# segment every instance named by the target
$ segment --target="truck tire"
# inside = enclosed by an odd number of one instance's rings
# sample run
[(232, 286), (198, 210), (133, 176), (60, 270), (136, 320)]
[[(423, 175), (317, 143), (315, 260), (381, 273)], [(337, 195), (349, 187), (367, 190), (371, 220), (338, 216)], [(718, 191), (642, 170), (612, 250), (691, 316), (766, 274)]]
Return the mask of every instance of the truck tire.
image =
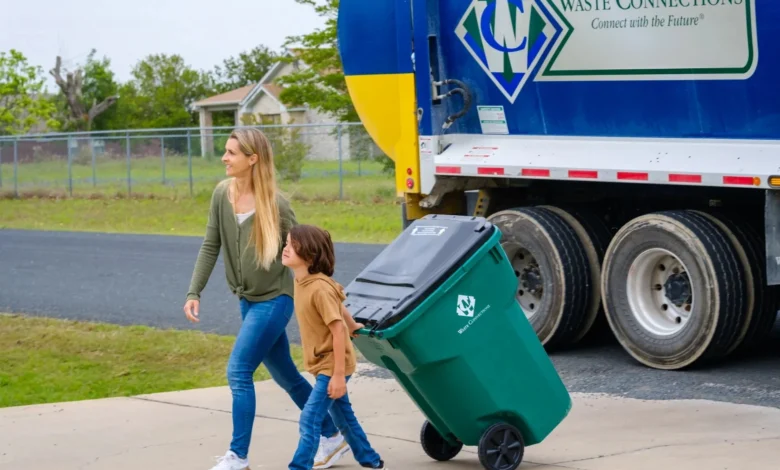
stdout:
[(600, 285), (598, 281), (601, 277), (602, 264), (606, 250), (611, 240), (612, 236), (606, 224), (595, 214), (589, 211), (576, 209), (570, 207), (538, 206), (554, 212), (564, 219), (574, 230), (583, 246), (587, 258), (592, 281), (591, 286), (591, 298), (585, 322), (578, 335), (572, 340), (576, 344), (588, 335), (596, 335), (600, 336), (609, 331), (608, 325), (603, 310)]
[(778, 309), (778, 292), (779, 286), (768, 286), (766, 282), (766, 267), (764, 255), (765, 242), (752, 225), (738, 216), (728, 215), (721, 212), (710, 212), (710, 216), (719, 220), (722, 228), (726, 227), (732, 232), (740, 244), (747, 258), (748, 269), (751, 274), (749, 278), (752, 282), (750, 294), (754, 300), (752, 310), (746, 322), (745, 331), (741, 341), (733, 348), (735, 353), (741, 354), (749, 352), (763, 345), (772, 332)]
[(668, 211), (641, 216), (625, 224), (613, 238), (605, 257), (601, 283), (605, 309), (610, 327), (623, 348), (640, 363), (656, 369), (680, 369), (725, 356), (738, 339), (745, 315), (747, 297), (744, 269), (727, 235), (708, 218), (692, 211)]
[(591, 303), (590, 285), (597, 281), (591, 277), (585, 249), (575, 231), (563, 218), (552, 211), (542, 208), (516, 208), (495, 213), (488, 219), (502, 231), (501, 243), (515, 270), (518, 280), (517, 299), (543, 345), (549, 350), (570, 345), (579, 335), (587, 321), (588, 309)]
[(746, 250), (749, 244), (745, 234), (738, 227), (734, 226), (729, 227), (726, 222), (713, 214), (701, 211), (692, 211), (698, 214), (709, 219), (712, 223), (716, 224), (719, 228), (728, 238), (742, 268), (742, 271), (745, 277), (745, 308), (742, 319), (741, 325), (738, 326), (737, 334), (731, 347), (726, 351), (726, 355), (729, 355), (737, 349), (743, 342), (751, 324), (755, 309), (757, 296), (755, 278), (759, 275), (758, 270), (755, 266), (751, 266), (751, 261)]

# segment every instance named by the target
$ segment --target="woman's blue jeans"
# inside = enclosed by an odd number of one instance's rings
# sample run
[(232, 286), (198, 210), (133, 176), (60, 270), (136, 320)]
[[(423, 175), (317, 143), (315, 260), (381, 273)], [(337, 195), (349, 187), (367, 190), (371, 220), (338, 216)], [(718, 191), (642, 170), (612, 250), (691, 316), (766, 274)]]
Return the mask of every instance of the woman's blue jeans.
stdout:
[[(303, 410), (313, 389), (311, 385), (298, 371), (290, 354), (290, 346), (285, 329), (293, 314), (293, 300), (286, 294), (264, 302), (250, 302), (243, 298), (240, 300), (242, 324), (227, 366), (227, 376), (233, 399), (232, 413), (233, 423), (233, 434), (230, 449), (241, 458), (247, 458), (253, 428), (256, 406), (256, 398), (253, 377), (255, 372), (262, 362), (265, 365), (274, 381), (286, 391), (298, 407)], [(338, 429), (327, 412), (322, 422), (322, 436), (330, 437), (338, 433)]]

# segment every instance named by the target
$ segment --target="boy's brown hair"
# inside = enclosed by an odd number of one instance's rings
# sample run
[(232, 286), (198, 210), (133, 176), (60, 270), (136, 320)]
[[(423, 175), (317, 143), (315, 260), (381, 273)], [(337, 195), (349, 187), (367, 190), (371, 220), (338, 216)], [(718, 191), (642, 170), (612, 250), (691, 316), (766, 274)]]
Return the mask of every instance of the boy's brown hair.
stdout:
[(320, 228), (315, 226), (302, 224), (294, 226), (290, 231), (290, 238), (292, 247), (301, 259), (310, 265), (308, 269), (310, 274), (315, 274), (322, 273), (332, 278), (335, 267), (335, 256), (333, 243), (329, 232)]

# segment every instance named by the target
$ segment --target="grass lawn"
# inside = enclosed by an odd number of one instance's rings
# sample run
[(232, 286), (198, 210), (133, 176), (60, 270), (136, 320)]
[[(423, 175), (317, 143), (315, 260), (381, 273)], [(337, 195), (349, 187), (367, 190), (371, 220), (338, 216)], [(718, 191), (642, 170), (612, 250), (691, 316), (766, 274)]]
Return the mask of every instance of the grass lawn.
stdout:
[[(162, 330), (138, 326), (129, 327), (0, 314), (0, 407), (114, 397), (227, 385), (225, 369), (235, 337), (214, 335), (191, 331)], [(262, 365), (254, 376), (257, 381), (266, 380), (269, 374)], [(300, 369), (302, 363), (300, 348), (292, 347), (293, 357)]]
[[(69, 231), (95, 231), (99, 232), (186, 235), (202, 236), (205, 232), (209, 200), (197, 199), (126, 199), (104, 200), (74, 199), (34, 199), (0, 200), (0, 229), (60, 230)], [(292, 203), (299, 223), (314, 224), (328, 229), (336, 242), (371, 243), (389, 243), (401, 232), (400, 210), (397, 205), (388, 203), (371, 205), (346, 202), (297, 202)]]
[[(189, 196), (188, 181), (164, 184), (153, 178), (151, 166), (160, 163), (145, 159), (137, 165), (149, 167), (149, 180), (133, 181), (133, 197), (127, 198), (126, 182), (105, 183), (93, 188), (91, 181), (74, 186), (73, 198), (59, 185), (46, 184), (59, 180), (51, 162), (31, 164), (25, 171), (25, 178), (20, 178), (20, 199), (15, 199), (9, 188), (9, 173), (6, 165), (0, 202), (0, 229), (66, 230), (203, 236), (211, 192), (225, 172), (220, 162), (207, 162), (197, 159), (202, 171), (193, 197)], [(344, 163), (344, 174), (340, 181), (337, 162), (308, 162), (303, 171), (315, 176), (307, 176), (296, 182), (282, 181), (280, 187), (292, 200), (299, 222), (318, 225), (328, 229), (336, 242), (389, 243), (401, 232), (400, 207), (394, 199), (394, 182), (391, 176), (382, 174), (378, 164), (349, 162)], [(97, 168), (104, 175), (113, 175), (121, 180), (121, 165), (112, 162)], [(180, 167), (177, 174), (171, 168), (167, 174), (182, 176)]]
[[(70, 195), (71, 186), (74, 196), (88, 196), (96, 193), (106, 195), (148, 194), (175, 197), (190, 196), (190, 175), (188, 159), (184, 157), (169, 157), (165, 163), (165, 172), (159, 157), (132, 158), (130, 166), (130, 187), (128, 188), (128, 163), (122, 159), (98, 159), (94, 171), (91, 162), (73, 164), (69, 176), (66, 159), (19, 164), (17, 171), (17, 187), (20, 193), (40, 193), (55, 192)], [(301, 178), (298, 182), (279, 181), (283, 189), (296, 197), (310, 200), (339, 199), (342, 185), (344, 199), (363, 202), (372, 202), (377, 199), (394, 198), (394, 180), (392, 175), (382, 173), (382, 165), (374, 161), (344, 161), (339, 170), (339, 161), (304, 161)], [(193, 196), (211, 190), (216, 182), (225, 177), (224, 166), (218, 157), (207, 158), (193, 157), (192, 164)], [(6, 192), (14, 189), (14, 177), (13, 166), (4, 157), (0, 170), (0, 190)]]

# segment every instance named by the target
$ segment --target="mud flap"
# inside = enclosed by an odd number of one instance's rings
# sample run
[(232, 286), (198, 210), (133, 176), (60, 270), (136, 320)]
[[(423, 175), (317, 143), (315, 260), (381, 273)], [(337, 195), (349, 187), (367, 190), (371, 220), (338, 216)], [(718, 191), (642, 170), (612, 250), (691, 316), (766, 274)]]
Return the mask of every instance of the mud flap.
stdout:
[(411, 223), (412, 221), (408, 218), (407, 209), (407, 202), (402, 202), (401, 207), (401, 208), (402, 230), (406, 230)]
[(766, 258), (767, 280), (767, 285), (780, 285), (780, 191), (768, 190), (765, 193), (765, 218)]

